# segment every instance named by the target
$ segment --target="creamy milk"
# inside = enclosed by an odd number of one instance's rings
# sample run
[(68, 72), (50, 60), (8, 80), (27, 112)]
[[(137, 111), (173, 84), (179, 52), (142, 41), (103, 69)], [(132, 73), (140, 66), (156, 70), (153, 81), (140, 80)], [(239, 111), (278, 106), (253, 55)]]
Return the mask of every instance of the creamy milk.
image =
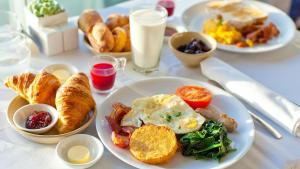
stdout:
[(166, 25), (166, 16), (161, 12), (157, 11), (154, 9), (142, 9), (135, 11), (130, 14), (130, 27), (131, 41), (133, 56), (133, 60), (135, 65), (141, 68), (153, 68), (157, 66), (159, 62), (160, 54), (163, 43), (165, 27)]

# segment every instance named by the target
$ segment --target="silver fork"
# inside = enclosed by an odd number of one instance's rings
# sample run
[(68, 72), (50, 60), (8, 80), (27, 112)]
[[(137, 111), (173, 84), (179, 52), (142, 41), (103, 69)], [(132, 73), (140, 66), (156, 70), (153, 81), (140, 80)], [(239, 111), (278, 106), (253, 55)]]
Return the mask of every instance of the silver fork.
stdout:
[[(258, 122), (268, 130), (276, 139), (280, 139), (283, 138), (282, 134), (276, 129), (272, 126), (266, 121), (254, 113), (252, 112), (248, 109), (248, 111), (252, 118)], [(226, 90), (223, 86), (218, 83), (217, 81), (209, 79), (208, 82), (213, 85), (221, 89), (230, 93), (230, 92)]]

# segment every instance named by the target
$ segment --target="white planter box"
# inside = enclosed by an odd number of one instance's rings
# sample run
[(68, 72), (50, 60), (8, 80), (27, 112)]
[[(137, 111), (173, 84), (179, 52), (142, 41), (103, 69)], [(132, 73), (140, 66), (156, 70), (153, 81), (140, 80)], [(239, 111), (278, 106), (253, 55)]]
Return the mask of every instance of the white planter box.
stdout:
[(42, 17), (38, 17), (33, 14), (26, 6), (24, 9), (24, 10), (26, 18), (27, 24), (30, 25), (37, 25), (43, 27), (51, 27), (64, 24), (67, 23), (68, 19), (68, 15), (66, 11), (59, 13), (55, 15)]

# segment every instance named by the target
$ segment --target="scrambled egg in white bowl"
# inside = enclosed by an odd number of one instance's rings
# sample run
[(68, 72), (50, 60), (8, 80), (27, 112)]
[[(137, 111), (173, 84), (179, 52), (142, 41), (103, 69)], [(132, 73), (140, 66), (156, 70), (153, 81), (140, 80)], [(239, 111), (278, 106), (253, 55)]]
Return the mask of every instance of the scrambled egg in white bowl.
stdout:
[(132, 106), (132, 110), (124, 116), (121, 122), (121, 126), (130, 126), (141, 127), (142, 124), (152, 124), (160, 126), (167, 126), (171, 128), (176, 134), (182, 134), (194, 131), (199, 130), (202, 125), (205, 121), (205, 118), (198, 113), (197, 113), (187, 104), (179, 97), (175, 95), (163, 94), (159, 94), (161, 95), (156, 95), (148, 97), (139, 98), (133, 101)]

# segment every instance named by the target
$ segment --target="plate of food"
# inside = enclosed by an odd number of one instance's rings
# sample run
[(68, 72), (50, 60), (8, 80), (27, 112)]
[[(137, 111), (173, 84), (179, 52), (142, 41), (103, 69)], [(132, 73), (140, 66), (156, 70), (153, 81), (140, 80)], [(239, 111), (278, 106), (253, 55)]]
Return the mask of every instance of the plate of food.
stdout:
[(251, 53), (264, 52), (274, 50), (284, 46), (292, 40), (294, 36), (296, 28), (294, 23), (289, 16), (279, 9), (263, 2), (250, 0), (231, 0), (227, 1), (215, 0), (213, 1), (202, 1), (195, 4), (183, 11), (182, 16), (182, 20), (187, 29), (191, 31), (201, 31), (215, 38), (218, 43), (218, 49), (234, 52), (245, 53)]
[[(59, 79), (54, 75), (45, 71), (42, 71), (36, 74), (29, 72), (22, 73), (18, 75), (14, 75), (7, 78), (4, 83), (6, 87), (10, 88), (18, 94), (10, 103), (8, 107), (6, 116), (7, 120), (11, 127), (26, 138), (32, 141), (45, 144), (55, 144), (63, 138), (79, 133), (86, 129), (92, 123), (96, 116), (95, 102), (92, 96), (88, 78), (84, 73), (76, 73), (72, 75), (62, 84)], [(56, 120), (50, 129), (40, 133), (41, 129), (46, 128), (54, 121), (55, 116)]]
[(236, 98), (220, 89), (206, 83), (190, 79), (171, 77), (159, 77), (130, 83), (121, 87), (109, 95), (98, 108), (96, 127), (99, 136), (103, 143), (109, 151), (121, 160), (137, 168), (187, 168), (216, 169), (224, 168), (229, 166), (236, 162), (244, 156), (252, 145), (254, 137), (254, 127), (253, 122), (247, 110)]
[(83, 11), (80, 16), (78, 20), (78, 26), (80, 30), (84, 33), (84, 43), (93, 53), (101, 55), (106, 55), (118, 57), (125, 57), (129, 60), (131, 53), (130, 34), (129, 17), (126, 15), (114, 13), (109, 15), (105, 22), (103, 20), (101, 15), (97, 11), (90, 9), (86, 9), (88, 10)]

